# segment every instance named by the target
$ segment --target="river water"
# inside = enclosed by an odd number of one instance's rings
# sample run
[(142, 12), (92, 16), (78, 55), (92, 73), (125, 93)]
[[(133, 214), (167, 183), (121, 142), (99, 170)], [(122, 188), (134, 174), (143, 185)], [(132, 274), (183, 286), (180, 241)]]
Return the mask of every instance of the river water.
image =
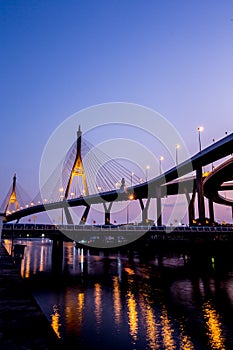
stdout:
[[(233, 257), (231, 253), (214, 253), (197, 251), (194, 255), (188, 252), (160, 252), (153, 250), (142, 250), (138, 252), (110, 252), (98, 251), (94, 253), (87, 249), (75, 247), (71, 242), (64, 243), (62, 264), (52, 262), (52, 241), (45, 239), (29, 239), (16, 242), (26, 245), (24, 256), (20, 267), (22, 275), (64, 347), (68, 349), (98, 349), (109, 350), (120, 349), (124, 350), (139, 349), (165, 349), (170, 350), (177, 349), (233, 349)], [(5, 241), (6, 248), (10, 249), (10, 241)]]

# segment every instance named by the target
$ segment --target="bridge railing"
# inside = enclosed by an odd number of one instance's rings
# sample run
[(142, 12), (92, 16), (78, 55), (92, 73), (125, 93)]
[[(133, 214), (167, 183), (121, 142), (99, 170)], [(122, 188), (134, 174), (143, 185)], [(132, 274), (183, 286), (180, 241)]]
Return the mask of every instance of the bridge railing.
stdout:
[(233, 226), (161, 226), (139, 225), (77, 225), (72, 225), (64, 224), (66, 225), (58, 224), (59, 225), (54, 224), (14, 223), (4, 223), (3, 226), (3, 230), (10, 231), (17, 231), (21, 230), (26, 231), (40, 230), (49, 231), (53, 230), (66, 231), (90, 231), (97, 232), (102, 231), (106, 232), (107, 231), (114, 232), (119, 231), (123, 232), (130, 231), (139, 231), (143, 232), (154, 231), (164, 233), (181, 232), (179, 233), (186, 232), (233, 232)]

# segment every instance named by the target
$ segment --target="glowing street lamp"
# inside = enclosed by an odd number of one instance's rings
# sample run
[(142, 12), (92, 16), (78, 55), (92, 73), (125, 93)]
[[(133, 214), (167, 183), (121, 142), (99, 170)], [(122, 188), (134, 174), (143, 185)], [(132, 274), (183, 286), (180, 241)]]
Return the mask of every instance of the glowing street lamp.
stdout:
[(128, 199), (132, 201), (134, 198), (134, 194), (130, 194), (128, 198)]
[(198, 126), (198, 130), (197, 128), (198, 132), (199, 146), (199, 150), (201, 153), (201, 133), (204, 129), (204, 127), (200, 126), (199, 128)]
[(120, 182), (116, 182), (115, 187), (117, 190), (120, 189)]
[[(128, 225), (129, 222), (129, 208), (130, 202), (129, 202), (126, 207), (126, 214), (127, 218), (126, 219)], [(131, 193), (128, 197), (129, 201), (130, 201), (134, 200), (135, 196), (134, 198), (134, 194)]]
[(62, 200), (64, 196), (63, 194), (64, 190), (63, 187), (60, 187), (59, 189), (60, 197), (61, 201)]
[(161, 155), (159, 159), (160, 169), (160, 176), (162, 173), (162, 162), (164, 159), (163, 155), (162, 157)]

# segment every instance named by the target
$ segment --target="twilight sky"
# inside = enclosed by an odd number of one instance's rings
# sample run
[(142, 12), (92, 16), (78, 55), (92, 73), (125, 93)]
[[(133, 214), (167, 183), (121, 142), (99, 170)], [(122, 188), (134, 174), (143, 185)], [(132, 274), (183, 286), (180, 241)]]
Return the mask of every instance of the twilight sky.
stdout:
[(203, 147), (224, 136), (225, 132), (232, 133), (233, 86), (233, 2), (229, 0), (107, 0), (0, 0), (0, 99), (1, 133), (0, 143), (1, 155), (0, 180), (0, 194), (1, 202), (10, 186), (15, 171), (20, 183), (32, 197), (38, 190), (38, 175), (40, 162), (43, 150), (51, 134), (66, 118), (82, 109), (98, 104), (118, 101), (138, 104), (154, 109), (171, 122), (182, 137), (191, 155), (198, 151), (198, 140), (197, 127), (203, 124), (202, 143)]

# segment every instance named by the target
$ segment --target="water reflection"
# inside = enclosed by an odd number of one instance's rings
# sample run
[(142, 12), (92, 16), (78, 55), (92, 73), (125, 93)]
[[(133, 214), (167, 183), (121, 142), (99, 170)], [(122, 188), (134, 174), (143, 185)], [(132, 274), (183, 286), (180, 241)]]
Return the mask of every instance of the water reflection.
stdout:
[(158, 330), (158, 325), (157, 327), (155, 316), (151, 307), (148, 305), (145, 310), (145, 314), (144, 318), (146, 322), (146, 336), (147, 342), (150, 348), (152, 349), (156, 349), (160, 348), (157, 346), (159, 345), (158, 341), (159, 337)]
[(134, 294), (134, 281), (132, 277), (134, 275), (134, 271), (130, 268), (125, 268), (126, 273), (127, 271), (128, 277), (128, 287), (127, 296), (128, 316), (128, 321), (130, 332), (132, 338), (134, 346), (137, 340), (138, 328), (138, 318), (137, 303), (136, 298)]
[(51, 241), (47, 239), (44, 239), (40, 240), (19, 240), (18, 243), (21, 244), (25, 244), (26, 246), (24, 253), (24, 259), (22, 259), (21, 266), (21, 275), (25, 278), (29, 278), (31, 274), (35, 274), (39, 272), (42, 272), (51, 268), (51, 254), (52, 248)]
[[(141, 256), (136, 253), (98, 252), (92, 253), (84, 248), (75, 248), (74, 243), (64, 243), (63, 252), (62, 268), (58, 274), (53, 272), (52, 259), (52, 242), (48, 240), (22, 240), (21, 244), (26, 244), (25, 254), (21, 264), (21, 274), (30, 283), (37, 301), (48, 318), (58, 338), (64, 341), (71, 338), (76, 340), (76, 344), (78, 349), (100, 348), (102, 343), (104, 348), (114, 350), (119, 348), (126, 349), (178, 350), (220, 349), (225, 350), (233, 348), (233, 328), (230, 315), (233, 311), (233, 262), (227, 265), (224, 271), (220, 260), (215, 257), (213, 267), (213, 255), (201, 261), (185, 254), (185, 259), (178, 256), (171, 256), (151, 254), (151, 256)], [(10, 242), (5, 242), (10, 248)]]
[(84, 314), (85, 300), (85, 296), (84, 292), (79, 292), (77, 296), (77, 313), (78, 325), (78, 329), (82, 329), (81, 328), (83, 321)]
[(184, 326), (181, 322), (180, 327), (180, 344), (179, 349), (182, 350), (194, 350), (194, 346), (191, 340), (189, 335), (186, 334), (186, 331)]
[(154, 311), (153, 309), (153, 305), (152, 301), (149, 300), (149, 296), (151, 292), (151, 287), (147, 284), (142, 287), (143, 286), (140, 286), (139, 293), (139, 303), (142, 316), (145, 321), (146, 335), (146, 341), (150, 349), (155, 349), (155, 350), (160, 348), (159, 339), (159, 324), (157, 320), (156, 321), (156, 316)]
[(51, 316), (51, 325), (56, 334), (59, 339), (61, 338), (60, 332), (59, 329), (61, 325), (59, 322), (60, 317), (59, 310), (57, 305), (54, 305), (53, 308), (53, 312)]
[(97, 331), (99, 332), (101, 324), (102, 312), (102, 302), (101, 297), (102, 299), (101, 293), (102, 293), (101, 289), (101, 285), (98, 283), (97, 282), (94, 286), (94, 295), (95, 313), (96, 319)]
[(221, 321), (220, 323), (220, 318), (217, 312), (214, 308), (210, 301), (208, 301), (203, 304), (203, 309), (204, 317), (206, 324), (207, 331), (207, 335), (209, 339), (209, 343), (211, 347), (211, 349), (219, 349), (223, 350), (225, 349), (223, 333), (221, 327), (222, 329)]
[(134, 343), (135, 343), (137, 339), (138, 327), (138, 319), (137, 304), (134, 296), (132, 292), (130, 291), (128, 291), (127, 295), (128, 313), (128, 321), (130, 329), (130, 335), (132, 336)]
[(114, 276), (113, 279), (113, 295), (114, 313), (114, 317), (116, 326), (118, 331), (119, 331), (119, 327), (121, 322), (121, 302), (120, 289), (120, 285), (119, 280), (117, 276)]

